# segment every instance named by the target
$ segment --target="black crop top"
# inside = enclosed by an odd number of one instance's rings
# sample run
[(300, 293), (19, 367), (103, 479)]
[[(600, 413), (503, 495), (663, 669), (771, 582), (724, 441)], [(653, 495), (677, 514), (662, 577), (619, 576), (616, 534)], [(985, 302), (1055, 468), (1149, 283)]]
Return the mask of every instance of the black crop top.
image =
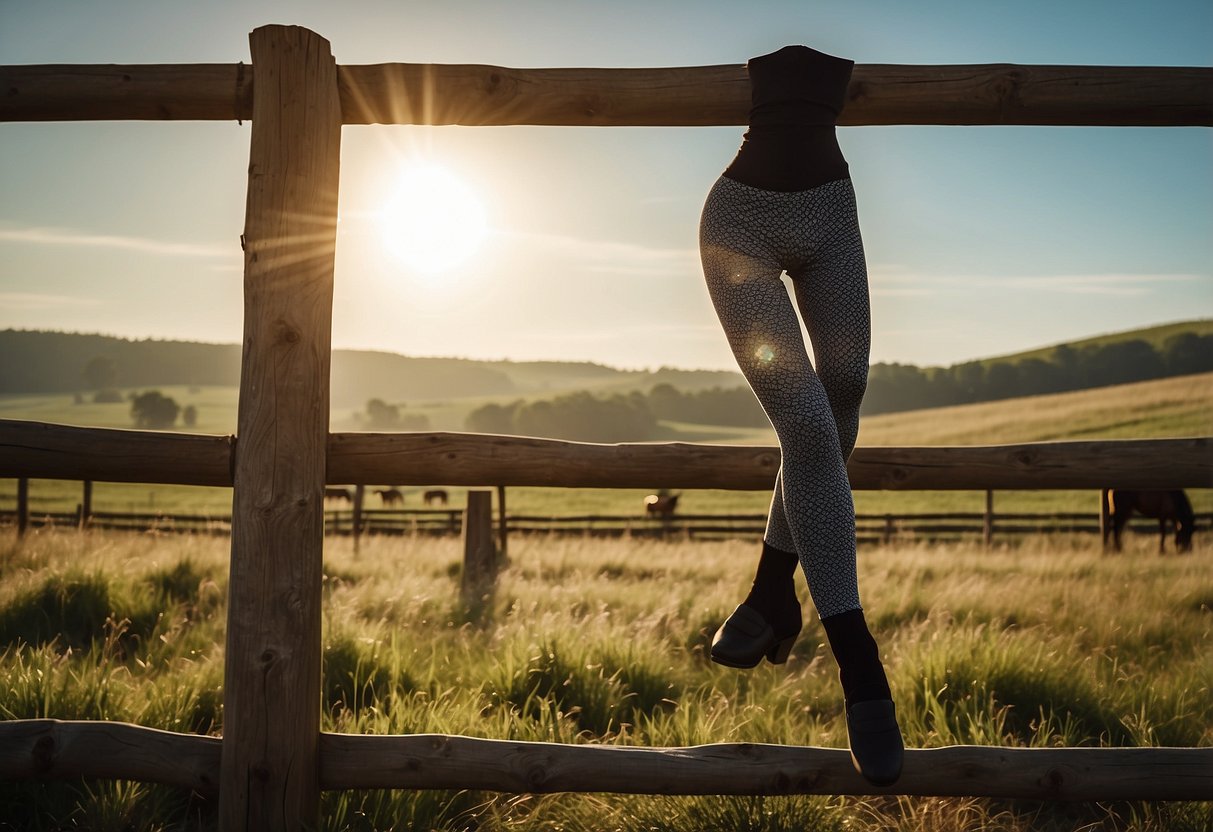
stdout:
[(834, 125), (844, 106), (854, 62), (823, 53), (805, 46), (786, 46), (778, 51), (751, 59), (746, 65), (752, 89), (749, 126), (737, 155), (725, 172), (725, 176), (748, 185), (768, 190), (785, 191), (805, 190), (849, 175), (848, 166), (837, 143)]

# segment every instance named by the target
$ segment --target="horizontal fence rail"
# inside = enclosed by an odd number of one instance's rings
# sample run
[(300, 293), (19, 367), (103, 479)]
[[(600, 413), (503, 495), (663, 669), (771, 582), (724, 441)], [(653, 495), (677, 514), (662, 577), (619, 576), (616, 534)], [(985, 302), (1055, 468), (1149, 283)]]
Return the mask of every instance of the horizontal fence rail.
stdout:
[[(794, 794), (961, 796), (1046, 800), (1213, 800), (1213, 748), (1017, 748), (962, 746), (906, 750), (903, 774), (894, 787), (874, 788), (856, 772), (845, 749), (737, 743), (675, 748), (654, 748), (526, 742), (443, 735), (376, 736), (321, 733), (319, 782), (322, 789), (473, 789), (512, 793), (593, 792), (643, 794), (787, 795)], [(174, 733), (124, 723), (41, 719), (0, 722), (0, 779), (116, 778), (167, 784), (213, 796), (219, 779), (220, 738)]]
[[(399, 485), (510, 486), (764, 490), (772, 487), (781, 457), (776, 447), (679, 443), (596, 444), (524, 437), (458, 433), (425, 432), (421, 433), (333, 433), (328, 436), (326, 478), (329, 484), (390, 483)], [(1213, 488), (1213, 437), (1173, 439), (1081, 441), (982, 446), (858, 447), (847, 465), (852, 487), (859, 490), (978, 490), (1144, 488)], [(219, 486), (231, 486), (234, 437), (80, 427), (15, 420), (0, 420), (0, 476)]]
[[(750, 107), (750, 86), (744, 65), (652, 68), (512, 68), (483, 65), (391, 63), (337, 66), (342, 123), (497, 125), (636, 126), (745, 125)], [(997, 63), (965, 65), (860, 64), (855, 67), (840, 125), (940, 124), (944, 125), (1213, 126), (1213, 67), (1021, 65)], [(246, 120), (252, 118), (254, 67), (242, 64), (106, 65), (12, 65), (0, 67), (0, 121), (167, 120)]]
[[(996, 513), (988, 516), (978, 512), (948, 513), (857, 514), (857, 530), (859, 543), (889, 542), (905, 538), (917, 540), (951, 540), (967, 535), (985, 535), (991, 538), (1027, 534), (1100, 534), (1099, 513)], [(766, 531), (766, 514), (675, 514), (669, 520), (643, 515), (544, 515), (506, 514), (497, 526), (504, 535), (524, 534), (614, 537), (618, 536), (709, 539), (732, 537), (758, 537)], [(227, 514), (206, 515), (145, 512), (100, 511), (89, 513), (30, 509), (26, 522), (30, 528), (86, 528), (91, 530), (226, 535), (231, 533), (231, 517)], [(326, 510), (324, 531), (326, 535), (400, 535), (459, 536), (463, 530), (463, 508), (440, 510), (365, 510), (356, 522), (354, 510)], [(1158, 520), (1135, 518), (1123, 528), (1137, 535), (1157, 539), (1159, 533)], [(1213, 513), (1196, 513), (1195, 529), (1203, 534), (1213, 527)], [(0, 509), (0, 526), (20, 524), (19, 511)]]

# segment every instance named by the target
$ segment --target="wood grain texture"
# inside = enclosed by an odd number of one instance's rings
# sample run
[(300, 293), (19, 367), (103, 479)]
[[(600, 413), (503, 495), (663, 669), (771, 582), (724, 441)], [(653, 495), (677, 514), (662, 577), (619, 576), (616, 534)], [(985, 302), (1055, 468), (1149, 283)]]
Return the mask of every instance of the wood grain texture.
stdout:
[(13, 65), (0, 67), (0, 121), (177, 120), (248, 120), (252, 114), (252, 68), (246, 64), (169, 64), (165, 65)]
[(472, 489), (467, 492), (467, 503), (464, 513), (462, 528), (463, 567), (461, 578), (461, 595), (466, 601), (474, 603), (492, 586), (497, 574), (497, 555), (494, 540), (492, 517), (492, 491), (485, 489)]
[[(416, 789), (475, 789), (513, 793), (598, 792), (645, 794), (896, 794), (922, 796), (964, 796), (1050, 800), (1213, 800), (1213, 748), (1017, 748), (962, 746), (907, 750), (903, 776), (891, 788), (873, 788), (854, 771), (847, 751), (841, 749), (750, 744), (718, 744), (678, 748), (656, 748), (540, 743), (441, 735), (370, 736), (326, 733), (320, 736), (320, 786), (326, 790), (381, 788)], [(125, 723), (46, 720), (0, 721), (0, 779), (124, 779), (172, 785), (212, 795), (218, 781), (221, 742), (216, 738), (167, 732)]]
[(232, 485), (231, 460), (234, 444), (234, 436), (200, 435), (167, 432), (81, 427), (29, 421), (0, 419), (0, 477), (24, 476), (46, 479), (73, 479), (101, 481), (223, 486)]
[(375, 788), (445, 789), (465, 788), (518, 793), (599, 792), (646, 794), (885, 794), (993, 797), (1051, 800), (1213, 800), (1213, 748), (1077, 748), (1033, 749), (966, 746), (907, 750), (902, 778), (890, 788), (874, 788), (855, 772), (847, 750), (754, 744), (723, 744), (681, 748), (648, 748), (523, 742), (440, 735), (366, 736), (323, 734), (321, 783), (324, 789)]
[[(781, 457), (777, 447), (666, 443), (644, 444), (592, 444), (522, 437), (450, 433), (386, 434), (346, 433), (329, 436), (329, 476), (331, 482), (367, 481), (418, 484), (657, 488), (709, 488), (763, 490), (772, 488)], [(1213, 487), (1213, 438), (1084, 441), (982, 446), (897, 447), (858, 447), (847, 465), (852, 488), (860, 490), (955, 490), (1073, 488), (1174, 488)]]
[(318, 814), (317, 750), (320, 712), (322, 548), (326, 442), (328, 432), (331, 326), (341, 124), (335, 64), (327, 41), (301, 27), (267, 26), (250, 34), (251, 53), (260, 70), (254, 98), (246, 219), (244, 338), (233, 484), (232, 543), (225, 662), (223, 772), (220, 797), (220, 826), (226, 830), (294, 830), (316, 826)]
[(210, 796), (218, 794), (221, 750), (221, 740), (215, 737), (170, 732), (126, 723), (95, 721), (65, 721), (50, 719), (0, 721), (0, 780), (24, 780), (119, 779), (176, 786)]
[[(523, 69), (484, 65), (388, 63), (337, 67), (344, 124), (390, 123), (405, 124), (629, 126), (745, 125), (750, 104), (748, 78), (743, 64), (650, 68), (555, 68)], [(995, 63), (966, 65), (859, 64), (855, 67), (840, 125), (893, 124), (1151, 126), (1213, 125), (1213, 67), (1060, 66)], [(0, 121), (160, 119), (229, 120), (252, 118), (253, 66), (184, 63), (180, 65), (33, 65), (0, 67)]]
[[(420, 433), (333, 433), (328, 435), (326, 477), (328, 484), (393, 482), (402, 485), (426, 485), (678, 488), (764, 490), (772, 487), (780, 457), (778, 447), (663, 443), (596, 444), (524, 437), (458, 433), (424, 432)], [(859, 490), (1029, 490), (1047, 488), (1213, 488), (1213, 437), (1032, 443), (982, 446), (858, 447), (848, 465), (852, 488)], [(0, 419), (0, 476), (231, 486), (232, 437), (77, 427)]]

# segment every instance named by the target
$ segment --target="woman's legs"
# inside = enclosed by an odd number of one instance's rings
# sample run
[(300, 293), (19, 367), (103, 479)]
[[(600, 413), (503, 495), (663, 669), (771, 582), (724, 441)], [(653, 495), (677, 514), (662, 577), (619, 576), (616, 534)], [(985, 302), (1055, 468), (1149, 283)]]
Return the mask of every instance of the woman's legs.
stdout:
[[(849, 184), (831, 183), (811, 191), (788, 194), (766, 192), (723, 179), (713, 189), (704, 208), (700, 242), (705, 277), (715, 308), (738, 364), (776, 430), (782, 454), (779, 490), (773, 499), (767, 541), (773, 548), (797, 552), (820, 617), (860, 608), (855, 568), (854, 509), (833, 407), (824, 384), (810, 361), (797, 314), (780, 277), (784, 264), (811, 263), (817, 248), (838, 237), (835, 214), (854, 219), (852, 196), (850, 214), (846, 210)], [(863, 282), (863, 316), (849, 309), (834, 310), (842, 327), (867, 316), (866, 286)], [(856, 294), (837, 292), (838, 298)], [(831, 310), (820, 309), (818, 319)]]
[[(901, 771), (902, 742), (878, 649), (867, 627), (859, 600), (855, 556), (855, 515), (845, 464), (857, 438), (859, 408), (865, 388), (870, 340), (870, 316), (865, 263), (850, 181), (845, 180), (794, 194), (767, 193), (722, 178), (709, 194), (700, 228), (700, 245), (706, 283), (734, 356), (776, 430), (783, 457), (754, 588), (764, 579), (777, 581), (783, 569), (768, 568), (787, 559), (778, 550), (797, 553), (838, 664), (847, 707), (848, 733), (855, 766), (875, 785), (895, 782)], [(816, 370), (807, 354), (797, 315), (779, 277), (785, 267), (791, 276), (797, 304), (815, 348)], [(728, 635), (729, 623), (738, 620), (737, 630), (752, 636), (757, 624), (742, 605), (717, 636)], [(743, 636), (728, 649), (747, 645)]]

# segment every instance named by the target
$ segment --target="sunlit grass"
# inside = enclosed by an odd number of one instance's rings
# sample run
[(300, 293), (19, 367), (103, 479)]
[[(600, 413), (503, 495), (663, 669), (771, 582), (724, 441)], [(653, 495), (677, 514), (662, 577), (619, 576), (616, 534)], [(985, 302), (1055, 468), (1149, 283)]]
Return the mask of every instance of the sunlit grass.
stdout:
[[(328, 540), (325, 564), (323, 730), (362, 733), (443, 733), (528, 740), (674, 746), (741, 741), (841, 747), (846, 742), (835, 668), (819, 624), (811, 616), (787, 666), (738, 671), (713, 665), (705, 656), (711, 632), (742, 596), (752, 575), (755, 545), (532, 537), (511, 541), (510, 564), (484, 609), (469, 610), (458, 600), (459, 546), (455, 539), (370, 538), (355, 553), (347, 540)], [(1191, 556), (1102, 555), (1090, 540), (1035, 538), (1013, 547), (902, 545), (860, 551), (864, 603), (883, 651), (910, 745), (1213, 745), (1213, 668), (1207, 660), (1213, 640), (1213, 545), (1199, 539)], [(10, 533), (0, 539), (0, 662), (6, 687), (2, 717), (122, 720), (171, 730), (217, 734), (222, 723), (223, 605), (229, 541), (202, 537), (38, 532), (19, 544)], [(326, 829), (764, 829), (1070, 829), (1089, 824), (1151, 830), (1204, 828), (1213, 820), (1211, 804), (1062, 805), (969, 799), (733, 798), (366, 791), (324, 795)], [(0, 817), (56, 829), (87, 817), (95, 829), (214, 828), (213, 806), (160, 787), (131, 784), (7, 784), (0, 786)]]

